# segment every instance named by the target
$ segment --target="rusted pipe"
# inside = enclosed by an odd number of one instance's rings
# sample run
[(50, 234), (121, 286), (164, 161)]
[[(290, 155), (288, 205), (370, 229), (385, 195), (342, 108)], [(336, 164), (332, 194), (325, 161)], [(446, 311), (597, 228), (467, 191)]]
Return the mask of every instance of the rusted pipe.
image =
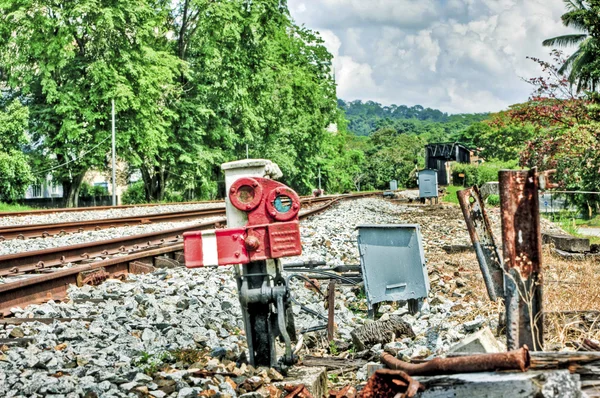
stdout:
[(524, 346), (520, 349), (504, 353), (484, 354), (460, 357), (444, 358), (435, 358), (425, 363), (415, 364), (408, 363), (398, 359), (390, 354), (384, 352), (381, 356), (381, 362), (391, 369), (403, 371), (409, 375), (414, 376), (435, 375), (465, 373), (471, 373), (502, 370), (515, 370), (526, 371), (530, 365), (530, 357), (528, 347)]
[(405, 372), (401, 370), (379, 369), (373, 374), (360, 394), (359, 398), (413, 398), (420, 391), (425, 391), (425, 386), (411, 377)]
[[(543, 309), (542, 246), (539, 207), (539, 184), (540, 175), (535, 168), (530, 170), (503, 170), (499, 172), (499, 180), (502, 229), (505, 274), (505, 299), (507, 326), (507, 349), (514, 349), (526, 344), (535, 351), (543, 350)], [(543, 184), (550, 184), (546, 175)]]

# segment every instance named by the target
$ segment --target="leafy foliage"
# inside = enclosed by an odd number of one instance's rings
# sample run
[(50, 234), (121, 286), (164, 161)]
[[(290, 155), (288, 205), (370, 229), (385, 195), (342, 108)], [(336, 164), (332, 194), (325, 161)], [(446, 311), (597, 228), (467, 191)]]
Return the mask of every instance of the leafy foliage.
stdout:
[(431, 142), (443, 142), (459, 130), (473, 123), (481, 121), (487, 118), (489, 114), (463, 114), (449, 115), (439, 110), (424, 107), (417, 105), (410, 107), (403, 105), (384, 106), (372, 101), (363, 102), (359, 100), (347, 102), (338, 99), (338, 105), (344, 112), (349, 122), (348, 129), (358, 136), (367, 136), (379, 129), (390, 126), (400, 132), (411, 132), (419, 135), (428, 134)]
[(569, 57), (565, 61), (558, 71), (568, 76), (568, 80), (571, 85), (575, 85), (577, 92), (588, 90), (595, 91), (600, 81), (600, 0), (564, 0), (567, 11), (561, 18), (564, 25), (580, 31), (581, 33), (564, 35), (545, 40), (542, 45), (549, 46), (567, 46), (578, 45), (577, 50)]
[(26, 129), (29, 117), (29, 113), (27, 108), (23, 106), (17, 101), (10, 101), (0, 112), (0, 201), (5, 202), (11, 202), (22, 197), (28, 185), (33, 181), (33, 177), (27, 156), (21, 151), (23, 146), (27, 143)]
[(127, 205), (134, 204), (140, 204), (146, 202), (146, 197), (144, 188), (144, 184), (141, 180), (130, 185), (127, 189), (122, 195), (122, 203)]

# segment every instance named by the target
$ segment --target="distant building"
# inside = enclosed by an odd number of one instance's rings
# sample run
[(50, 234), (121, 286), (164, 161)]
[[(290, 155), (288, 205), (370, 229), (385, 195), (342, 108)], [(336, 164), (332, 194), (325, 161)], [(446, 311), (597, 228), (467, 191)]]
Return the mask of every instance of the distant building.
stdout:
[[(25, 196), (25, 204), (29, 200), (33, 206), (36, 201), (41, 205), (45, 205), (43, 199), (49, 199), (50, 201), (63, 198), (63, 186), (58, 182), (53, 180), (52, 174), (48, 174), (45, 179), (29, 186), (26, 191)], [(105, 188), (110, 197), (112, 194), (112, 182), (110, 173), (105, 173), (95, 170), (89, 170), (82, 181), (94, 186), (101, 186)], [(119, 203), (122, 195), (129, 185), (141, 179), (141, 173), (136, 171), (129, 175), (128, 184), (125, 180), (125, 177), (119, 177), (123, 175), (120, 171), (126, 169), (126, 164), (119, 162), (118, 165), (116, 193)]]
[(452, 162), (465, 163), (471, 163), (471, 159), (474, 153), (469, 148), (462, 144), (458, 143), (438, 143), (426, 145), (425, 162), (425, 168), (437, 170), (438, 178), (438, 184), (443, 186), (445, 185), (449, 185), (451, 181), (451, 176), (450, 167)]
[(63, 188), (60, 183), (54, 182), (51, 175), (47, 175), (45, 180), (39, 182), (35, 184), (30, 185), (27, 189), (25, 195), (25, 199), (55, 198), (62, 198), (63, 194)]

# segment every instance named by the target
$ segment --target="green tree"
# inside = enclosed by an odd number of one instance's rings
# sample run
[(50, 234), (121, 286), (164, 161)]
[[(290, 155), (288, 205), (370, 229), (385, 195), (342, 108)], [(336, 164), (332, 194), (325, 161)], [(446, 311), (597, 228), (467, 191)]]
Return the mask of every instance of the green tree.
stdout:
[(119, 136), (118, 149), (123, 158), (144, 171), (152, 168), (161, 167), (170, 160), (163, 155), (169, 149), (169, 126), (174, 116), (168, 104), (177, 88), (173, 83), (179, 67), (177, 60), (166, 49), (166, 23), (169, 1), (131, 0), (106, 1), (86, 0), (67, 2), (51, 0), (0, 0), (0, 59), (7, 82), (14, 96), (24, 97), (31, 110), (30, 130), (40, 153), (56, 167), (51, 173), (62, 184), (68, 205), (76, 205), (78, 193), (85, 172), (91, 167), (105, 167), (110, 143), (110, 116), (111, 100), (116, 99), (119, 124)]
[(554, 37), (543, 41), (543, 46), (569, 46), (578, 45), (577, 49), (559, 69), (559, 73), (568, 75), (569, 82), (577, 87), (577, 91), (588, 90), (596, 90), (600, 78), (600, 0), (563, 0), (568, 11), (560, 17), (564, 25), (582, 32)]
[(7, 202), (13, 201), (22, 197), (28, 185), (33, 182), (33, 178), (29, 164), (29, 160), (26, 155), (22, 152), (23, 146), (28, 142), (26, 131), (29, 115), (28, 109), (15, 100), (8, 103), (0, 111), (0, 201)]
[(175, 31), (179, 32), (177, 48), (179, 56), (190, 66), (181, 78), (183, 93), (177, 105), (179, 116), (175, 126), (178, 136), (186, 137), (185, 152), (179, 158), (178, 170), (180, 175), (187, 175), (188, 188), (202, 192), (214, 192), (214, 181), (220, 177), (219, 163), (245, 157), (245, 146), (249, 144), (251, 156), (270, 158), (280, 165), (288, 183), (301, 192), (308, 192), (314, 185), (322, 144), (326, 137), (325, 129), (336, 117), (335, 87), (331, 75), (331, 57), (316, 34), (293, 23), (285, 2), (272, 0), (215, 2), (207, 0), (179, 1), (174, 10)]

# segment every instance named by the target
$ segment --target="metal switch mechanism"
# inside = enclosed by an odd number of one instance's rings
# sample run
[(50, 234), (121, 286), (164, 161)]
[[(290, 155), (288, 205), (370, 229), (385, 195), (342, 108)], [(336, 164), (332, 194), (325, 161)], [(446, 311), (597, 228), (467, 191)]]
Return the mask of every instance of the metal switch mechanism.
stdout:
[(234, 207), (247, 213), (248, 223), (243, 227), (191, 232), (184, 233), (184, 246), (186, 267), (191, 268), (215, 265), (247, 264), (252, 261), (256, 261), (301, 255), (301, 248), (298, 217), (300, 206), (299, 197), (293, 190), (278, 182), (263, 178), (241, 178), (236, 180), (229, 190), (229, 198)]
[[(300, 208), (300, 199), (295, 191), (281, 183), (267, 178), (257, 177), (263, 171), (256, 165), (269, 167), (274, 164), (264, 160), (250, 160), (245, 164), (241, 161), (222, 165), (225, 171), (240, 177), (234, 180), (227, 189), (228, 197), (227, 217), (230, 228), (205, 231), (188, 232), (184, 234), (184, 248), (186, 267), (191, 268), (215, 265), (236, 265), (236, 277), (249, 351), (250, 365), (275, 367), (283, 370), (296, 361), (291, 345), (296, 336), (290, 294), (279, 258), (301, 255), (301, 246), (298, 215)], [(285, 353), (282, 359), (277, 358), (275, 341), (277, 337), (285, 344)], [(248, 219), (245, 225), (237, 225), (244, 219)]]

